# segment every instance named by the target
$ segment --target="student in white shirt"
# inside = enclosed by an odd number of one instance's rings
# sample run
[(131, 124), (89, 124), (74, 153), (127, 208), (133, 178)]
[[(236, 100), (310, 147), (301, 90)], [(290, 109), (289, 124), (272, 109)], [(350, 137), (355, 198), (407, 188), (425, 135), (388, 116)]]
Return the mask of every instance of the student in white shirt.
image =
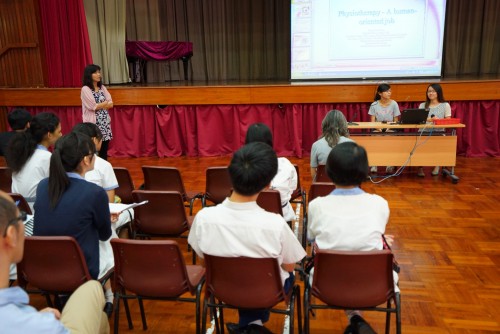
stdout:
[[(233, 191), (230, 197), (217, 206), (203, 208), (196, 216), (189, 233), (188, 242), (199, 257), (203, 258), (204, 254), (237, 257), (241, 256), (257, 258), (270, 257), (277, 258), (281, 266), (281, 276), (285, 289), (293, 286), (294, 277), (293, 272), (296, 262), (300, 261), (306, 254), (300, 243), (286, 223), (280, 215), (268, 212), (258, 206), (256, 200), (260, 192), (267, 187), (276, 174), (278, 167), (276, 154), (269, 145), (259, 142), (254, 142), (244, 146), (235, 153), (228, 168), (233, 187)], [(263, 325), (269, 318), (269, 311), (239, 310), (239, 324), (227, 324), (230, 334), (237, 333), (246, 333), (252, 329), (262, 333), (271, 333)]]
[[(292, 194), (297, 187), (297, 181), (298, 179), (296, 170), (292, 163), (285, 157), (280, 157), (278, 160), (278, 170), (270, 185), (269, 189), (274, 189), (279, 191), (280, 195), (283, 214), (284, 219), (288, 222), (293, 221), (296, 217), (291, 203), (289, 202)], [(273, 148), (273, 137), (271, 131), (267, 125), (263, 123), (254, 123), (247, 129), (245, 145), (254, 142), (262, 142), (267, 144)]]
[[(352, 141), (335, 146), (329, 154), (326, 165), (327, 174), (336, 186), (335, 190), (329, 195), (317, 198), (310, 202), (308, 210), (308, 235), (318, 249), (351, 251), (383, 250), (383, 237), (389, 217), (389, 207), (387, 201), (378, 195), (366, 193), (359, 186), (366, 180), (369, 168), (366, 150)], [(371, 327), (361, 316), (360, 312), (353, 310), (346, 313), (351, 323), (344, 333), (375, 333)], [(393, 241), (393, 235), (384, 235), (390, 247)], [(310, 274), (310, 284), (314, 273), (314, 267)], [(394, 273), (395, 283), (398, 275)]]
[(10, 141), (7, 147), (5, 154), (7, 165), (12, 171), (12, 192), (21, 194), (27, 201), (32, 211), (36, 197), (36, 190), (39, 182), (43, 179), (49, 177), (49, 170), (51, 153), (47, 150), (61, 137), (61, 125), (58, 117), (54, 113), (45, 112), (37, 115), (31, 121), (30, 126), (26, 131), (17, 133)]

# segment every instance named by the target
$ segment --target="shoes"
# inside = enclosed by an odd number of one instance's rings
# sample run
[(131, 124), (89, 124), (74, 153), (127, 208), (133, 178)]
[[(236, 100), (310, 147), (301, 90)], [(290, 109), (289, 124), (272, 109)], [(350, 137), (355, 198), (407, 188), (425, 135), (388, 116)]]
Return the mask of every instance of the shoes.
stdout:
[(266, 327), (255, 324), (251, 324), (243, 328), (239, 328), (239, 324), (233, 323), (226, 323), (226, 327), (229, 333), (232, 334), (272, 334), (272, 332), (268, 329)]
[(106, 302), (104, 308), (103, 312), (104, 311), (108, 317), (109, 318), (111, 317), (113, 310), (113, 303), (109, 302)]
[(418, 171), (417, 176), (421, 177), (425, 177), (425, 175), (424, 171), (422, 167), (419, 167)]
[(346, 328), (344, 332), (344, 334), (354, 334), (354, 332), (351, 324), (349, 324)]
[(370, 168), (370, 172), (373, 173), (377, 173), (377, 166), (373, 166)]
[(436, 176), (438, 175), (440, 170), (439, 166), (436, 166), (431, 173), (432, 176)]
[(350, 322), (350, 326), (351, 326), (353, 331), (351, 332), (354, 334), (377, 334), (375, 330), (360, 316), (359, 315), (355, 315), (351, 318)]
[(394, 171), (394, 167), (392, 166), (387, 166), (386, 169), (386, 174), (392, 174)]

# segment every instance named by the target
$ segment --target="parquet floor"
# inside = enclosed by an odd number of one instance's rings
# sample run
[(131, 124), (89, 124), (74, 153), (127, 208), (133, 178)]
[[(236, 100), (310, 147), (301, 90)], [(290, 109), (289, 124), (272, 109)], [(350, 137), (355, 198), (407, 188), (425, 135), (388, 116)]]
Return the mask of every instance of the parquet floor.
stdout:
[[(391, 212), (387, 233), (396, 235), (394, 252), (401, 266), (400, 283), (402, 294), (402, 314), (403, 334), (420, 333), (500, 333), (500, 217), (499, 194), (500, 176), (497, 172), (500, 166), (500, 158), (468, 158), (458, 157), (456, 172), (461, 179), (457, 185), (440, 176), (431, 178), (429, 169), (425, 178), (417, 178), (415, 169), (406, 170), (401, 176), (387, 180), (379, 184), (366, 183), (362, 186), (366, 191), (379, 194), (388, 200)], [(231, 157), (201, 158), (111, 158), (110, 162), (115, 166), (127, 167), (131, 171), (136, 187), (143, 182), (141, 165), (156, 165), (173, 166), (180, 169), (187, 189), (203, 191), (205, 187), (205, 169), (209, 166), (227, 165)], [(149, 328), (147, 333), (194, 333), (194, 308), (193, 304), (154, 301), (145, 303)], [(311, 333), (342, 333), (346, 325), (346, 318), (341, 311), (318, 311), (315, 319), (311, 321)], [(121, 307), (120, 332), (143, 333), (137, 303), (131, 302), (134, 330), (128, 330), (124, 312)], [(303, 189), (308, 189), (311, 182), (309, 171), (309, 159), (290, 158), (291, 162), (299, 164)], [(366, 312), (365, 317), (379, 333), (383, 333), (385, 318), (383, 314)], [(275, 333), (281, 333), (283, 325), (283, 315), (272, 315), (267, 327)], [(43, 300), (33, 295), (32, 302), (36, 307), (44, 306)], [(225, 314), (226, 321), (235, 321), (238, 317), (233, 311)], [(199, 210), (201, 204), (197, 202), (195, 211)], [(186, 252), (186, 261), (190, 261), (190, 256)]]

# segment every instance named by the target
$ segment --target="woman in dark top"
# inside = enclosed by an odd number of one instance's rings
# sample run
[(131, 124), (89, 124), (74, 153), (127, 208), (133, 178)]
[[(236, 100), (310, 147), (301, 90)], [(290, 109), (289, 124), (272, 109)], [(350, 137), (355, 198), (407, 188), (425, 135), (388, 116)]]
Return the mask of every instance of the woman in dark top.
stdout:
[[(57, 142), (50, 161), (49, 177), (40, 182), (37, 189), (37, 199), (35, 203), (36, 214), (34, 220), (34, 236), (73, 236), (80, 246), (85, 257), (90, 274), (95, 280), (104, 274), (100, 267), (99, 248), (99, 240), (104, 241), (109, 239), (111, 235), (111, 219), (117, 219), (110, 215), (107, 193), (100, 187), (83, 179), (85, 173), (93, 169), (95, 158), (95, 146), (90, 137), (79, 133), (71, 133), (60, 138)], [(106, 302), (112, 302), (112, 294), (109, 280), (105, 286)], [(110, 270), (114, 265), (111, 258)], [(113, 308), (107, 304), (106, 309)]]

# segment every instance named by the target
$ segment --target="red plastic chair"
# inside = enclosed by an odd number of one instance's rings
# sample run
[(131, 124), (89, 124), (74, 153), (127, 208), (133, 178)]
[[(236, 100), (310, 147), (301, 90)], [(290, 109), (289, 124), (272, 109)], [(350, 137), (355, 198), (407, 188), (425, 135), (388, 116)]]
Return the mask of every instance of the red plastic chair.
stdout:
[(256, 202), (260, 207), (269, 212), (280, 214), (282, 217), (283, 215), (281, 201), (280, 193), (276, 190), (267, 189), (260, 192)]
[(207, 206), (207, 200), (215, 204), (219, 204), (223, 202), (226, 198), (230, 196), (232, 191), (232, 185), (228, 171), (228, 167), (209, 167), (206, 171), (206, 185), (205, 192), (202, 199), (202, 205), (203, 207)]
[[(313, 182), (310, 187), (308, 197), (309, 203), (315, 199), (316, 197), (329, 195), (335, 188), (335, 185), (331, 182)], [(303, 223), (302, 240), (302, 244), (305, 249), (307, 242), (307, 234), (308, 218), (307, 214), (304, 216)]]
[(301, 203), (303, 207), (305, 213), (306, 207), (306, 201), (307, 197), (306, 192), (301, 186), (300, 179), (299, 167), (295, 164), (294, 163), (295, 170), (296, 168), (297, 178), (297, 187), (294, 191), (291, 196), (290, 202), (293, 203)]
[(0, 190), (5, 191), (3, 192), (10, 193), (12, 190), (12, 174), (11, 170), (7, 167), (0, 167)]
[(30, 207), (28, 203), (24, 197), (20, 194), (16, 193), (9, 193), (9, 194), (16, 204), (19, 210), (22, 211), (26, 212), (27, 214), (32, 215), (32, 212)]
[(135, 187), (133, 181), (129, 172), (127, 168), (121, 167), (114, 167), (113, 169), (118, 182), (119, 187), (115, 190), (115, 194), (121, 198), (122, 203), (130, 204), (133, 203), (132, 191), (134, 191)]
[[(346, 251), (318, 250), (315, 255), (314, 262), (314, 275), (312, 285), (307, 281), (304, 296), (305, 320), (305, 333), (309, 333), (309, 313), (316, 309), (344, 309), (386, 312), (386, 334), (390, 332), (390, 314), (395, 312), (397, 334), (401, 334), (401, 319), (400, 294), (395, 291), (393, 276), (393, 255), (389, 250), (352, 252)], [(311, 295), (324, 302), (320, 304), (311, 303)], [(386, 307), (380, 307), (381, 304), (386, 304)]]
[(197, 199), (202, 199), (203, 194), (201, 192), (191, 191), (186, 191), (181, 175), (178, 169), (173, 167), (151, 166), (142, 166), (144, 177), (144, 190), (176, 191), (182, 194), (183, 201), (187, 202), (185, 206), (190, 208), (190, 215), (192, 215), (194, 201)]
[(316, 175), (314, 180), (312, 181), (315, 182), (332, 182), (331, 180), (326, 173), (325, 166), (326, 165), (318, 165), (317, 169), (316, 170)]
[[(23, 260), (17, 264), (18, 285), (30, 293), (40, 293), (46, 297), (47, 303), (50, 307), (62, 308), (62, 304), (58, 297), (61, 293), (69, 295), (84, 283), (92, 279), (88, 270), (85, 258), (78, 244), (74, 238), (65, 236), (49, 237), (32, 236), (25, 239)], [(103, 284), (109, 279), (113, 272), (113, 268), (99, 280)], [(28, 286), (37, 288), (37, 290), (27, 289)], [(54, 295), (54, 305), (51, 300), (51, 295)]]
[[(269, 309), (274, 313), (287, 314), (290, 319), (290, 333), (294, 332), (294, 325), (295, 302), (297, 302), (297, 310), (298, 332), (302, 331), (300, 288), (296, 283), (286, 294), (283, 288), (278, 260), (274, 258), (223, 257), (213, 256), (204, 254), (206, 269), (206, 283), (205, 296), (202, 317), (202, 333), (205, 333), (207, 308), (213, 309), (212, 313), (215, 317), (216, 332), (224, 328), (223, 308), (262, 309)], [(283, 301), (289, 305), (289, 309), (277, 309), (273, 307)], [(217, 307), (220, 314), (220, 323), (217, 317)]]
[[(144, 299), (165, 300), (193, 302), (196, 304), (196, 333), (200, 333), (200, 308), (201, 292), (204, 281), (205, 269), (198, 265), (186, 265), (184, 259), (177, 242), (168, 240), (153, 241), (147, 240), (112, 239), (111, 243), (113, 250), (115, 262), (115, 296), (116, 300), (115, 307), (114, 333), (118, 333), (120, 299), (124, 302), (129, 328), (133, 328), (127, 299), (138, 299), (142, 319), (143, 329), (147, 331), (147, 325), (143, 302)], [(188, 292), (196, 298), (181, 297)]]

